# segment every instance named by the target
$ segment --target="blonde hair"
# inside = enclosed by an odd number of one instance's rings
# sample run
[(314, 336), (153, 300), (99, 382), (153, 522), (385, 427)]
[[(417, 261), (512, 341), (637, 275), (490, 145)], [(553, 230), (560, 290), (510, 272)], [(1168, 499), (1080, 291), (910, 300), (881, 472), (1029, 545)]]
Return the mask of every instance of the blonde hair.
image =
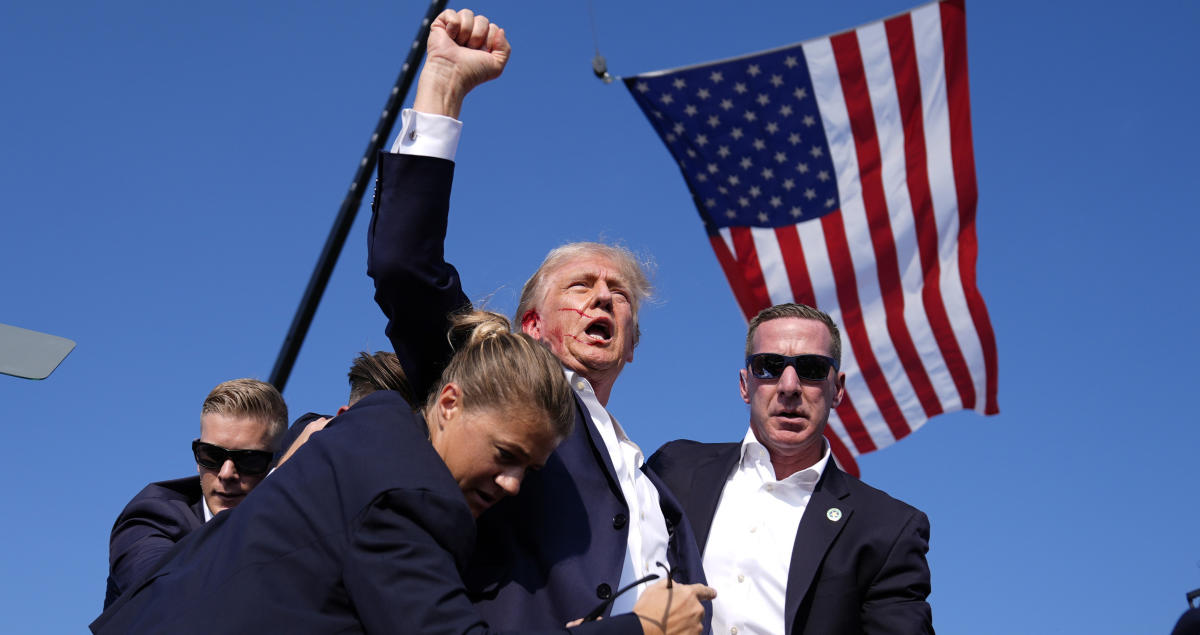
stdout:
[(638, 320), (638, 313), (641, 303), (652, 296), (653, 289), (646, 272), (649, 263), (643, 264), (628, 248), (594, 242), (576, 242), (566, 244), (551, 250), (538, 268), (526, 282), (522, 290), (515, 316), (516, 323), (520, 324), (527, 312), (531, 310), (544, 299), (547, 280), (560, 267), (570, 260), (587, 256), (598, 256), (606, 258), (615, 264), (624, 282), (628, 287), (635, 329), (633, 342), (635, 347), (640, 339), (640, 328)]
[(255, 419), (267, 424), (270, 446), (275, 447), (288, 425), (288, 413), (286, 403), (273, 385), (254, 379), (244, 378), (223, 382), (212, 389), (204, 401), (201, 415), (218, 414), (230, 417), (245, 417)]
[(383, 351), (369, 354), (364, 351), (358, 354), (348, 373), (350, 389), (348, 404), (352, 405), (370, 393), (380, 390), (390, 390), (398, 392), (411, 404), (414, 399), (403, 367), (394, 353)]
[(571, 433), (575, 416), (574, 398), (559, 361), (544, 345), (523, 333), (512, 333), (508, 319), (490, 311), (472, 310), (451, 317), (449, 338), (456, 352), (443, 373), (439, 383), (427, 399), (426, 410), (433, 408), (442, 389), (451, 381), (461, 388), (464, 409), (485, 408), (532, 408), (548, 416), (552, 430), (563, 439)]

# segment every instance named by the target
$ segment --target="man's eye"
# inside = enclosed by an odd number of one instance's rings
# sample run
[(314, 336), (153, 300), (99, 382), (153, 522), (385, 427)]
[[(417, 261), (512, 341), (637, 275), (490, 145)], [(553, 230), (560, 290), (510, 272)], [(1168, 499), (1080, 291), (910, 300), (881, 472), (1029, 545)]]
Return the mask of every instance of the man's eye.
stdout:
[(515, 456), (511, 453), (501, 448), (497, 448), (497, 454), (498, 460), (504, 463), (510, 463), (515, 462)]

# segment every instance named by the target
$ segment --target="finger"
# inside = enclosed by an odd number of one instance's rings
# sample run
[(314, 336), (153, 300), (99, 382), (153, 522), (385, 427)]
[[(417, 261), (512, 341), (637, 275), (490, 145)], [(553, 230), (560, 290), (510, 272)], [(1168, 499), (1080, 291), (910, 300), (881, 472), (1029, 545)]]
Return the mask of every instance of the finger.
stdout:
[(717, 595), (717, 591), (713, 588), (699, 584), (698, 584), (692, 586), (696, 587), (696, 592), (697, 598), (701, 601), (706, 601), (714, 599)]
[(458, 15), (454, 10), (446, 9), (440, 14), (431, 25), (431, 30), (439, 28), (445, 31), (447, 35), (453, 39), (457, 34), (459, 27)]
[(491, 24), (489, 28), (487, 42), (487, 48), (490, 52), (500, 54), (506, 60), (511, 52), (511, 47), (502, 28), (496, 26), (495, 24)]
[(459, 27), (456, 33), (451, 35), (455, 42), (461, 45), (466, 45), (470, 38), (475, 17), (473, 12), (469, 9), (463, 9), (458, 12)]
[(486, 41), (490, 26), (490, 22), (485, 16), (477, 15), (472, 25), (471, 33), (466, 44), (469, 48), (478, 49), (482, 48)]

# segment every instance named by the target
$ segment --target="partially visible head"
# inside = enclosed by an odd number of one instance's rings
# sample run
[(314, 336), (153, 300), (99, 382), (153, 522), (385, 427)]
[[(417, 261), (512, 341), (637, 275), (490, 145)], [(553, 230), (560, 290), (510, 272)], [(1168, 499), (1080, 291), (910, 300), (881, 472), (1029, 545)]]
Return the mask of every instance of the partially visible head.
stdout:
[[(273, 454), (288, 423), (287, 406), (279, 393), (272, 385), (253, 379), (236, 379), (219, 384), (209, 394), (202, 405), (200, 445), (195, 451), (203, 496), (210, 510), (214, 513), (237, 506), (265, 475), (265, 471), (259, 472), (256, 458), (241, 459), (236, 452), (231, 458), (220, 450), (248, 450)], [(244, 469), (239, 469), (238, 463), (252, 466), (249, 473)], [(211, 467), (206, 467), (198, 462), (203, 458)]]
[(350, 392), (347, 405), (339, 408), (338, 415), (367, 395), (380, 390), (391, 390), (399, 392), (409, 404), (416, 405), (403, 367), (394, 353), (381, 351), (371, 354), (360, 352), (354, 361), (348, 373)]
[[(782, 462), (802, 469), (816, 462), (823, 452), (822, 433), (828, 421), (830, 410), (841, 402), (844, 395), (845, 374), (821, 359), (811, 358), (796, 363), (806, 363), (806, 377), (802, 377), (794, 365), (775, 364), (765, 378), (757, 376), (746, 366), (739, 371), (739, 388), (743, 399), (750, 407), (750, 425), (757, 440), (767, 447), (777, 468)], [(771, 307), (759, 313), (749, 325), (746, 349), (747, 356), (764, 353), (792, 356), (815, 355), (834, 359), (840, 367), (840, 344), (837, 326), (828, 315), (814, 308), (800, 304), (783, 304)]]
[(574, 398), (558, 361), (544, 346), (524, 333), (511, 333), (508, 320), (496, 313), (475, 311), (454, 317), (450, 340), (459, 343), (455, 354), (442, 375), (438, 388), (431, 392), (424, 409), (432, 443), (458, 483), (475, 517), (504, 496), (517, 494), (527, 470), (542, 467), (559, 442), (572, 432), (575, 414)]
[(564, 365), (589, 377), (592, 373), (610, 371), (618, 373), (625, 363), (632, 361), (634, 348), (639, 341), (638, 310), (652, 291), (647, 275), (636, 257), (626, 248), (591, 242), (566, 244), (551, 251), (523, 288), (516, 315), (523, 331), (546, 343)]

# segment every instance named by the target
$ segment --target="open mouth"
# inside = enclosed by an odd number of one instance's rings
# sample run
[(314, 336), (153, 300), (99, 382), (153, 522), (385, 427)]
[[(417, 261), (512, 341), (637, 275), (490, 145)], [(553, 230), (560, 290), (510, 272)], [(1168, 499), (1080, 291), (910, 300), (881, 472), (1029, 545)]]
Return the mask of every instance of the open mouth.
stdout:
[(607, 342), (612, 339), (613, 330), (613, 326), (611, 322), (603, 317), (592, 322), (586, 327), (585, 332), (591, 339)]

